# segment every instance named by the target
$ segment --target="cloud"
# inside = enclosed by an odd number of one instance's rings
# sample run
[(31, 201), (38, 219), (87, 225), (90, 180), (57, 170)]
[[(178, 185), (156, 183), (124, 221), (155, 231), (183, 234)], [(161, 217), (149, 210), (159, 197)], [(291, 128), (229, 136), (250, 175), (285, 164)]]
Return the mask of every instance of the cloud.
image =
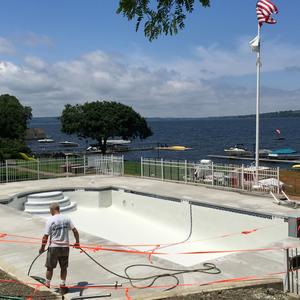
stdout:
[(288, 66), (290, 67), (286, 67), (285, 70), (288, 72), (300, 72), (300, 66)]
[[(244, 37), (236, 41), (236, 46), (232, 49), (225, 49), (217, 45), (212, 45), (208, 47), (198, 46), (195, 51), (195, 56), (191, 58), (181, 58), (174, 62), (172, 67), (182, 73), (189, 74), (194, 77), (205, 79), (213, 79), (228, 76), (242, 76), (252, 74), (254, 74), (256, 70), (256, 54), (251, 52), (249, 45), (250, 37)], [(262, 41), (261, 51), (262, 57), (262, 71), (267, 72), (284, 71), (288, 66), (293, 66), (294, 70), (300, 67), (300, 50), (299, 46), (289, 45), (276, 40), (272, 40), (266, 42)]]
[(48, 65), (45, 61), (37, 57), (33, 56), (29, 56), (25, 57), (25, 62), (27, 66), (33, 68), (31, 69), (41, 70), (45, 69)]
[[(105, 100), (118, 101), (131, 106), (145, 116), (176, 117), (195, 117), (216, 116), (255, 113), (255, 56), (248, 48), (246, 40), (238, 42), (236, 48), (232, 50), (225, 50), (215, 45), (208, 47), (199, 46), (195, 51), (195, 56), (187, 59), (179, 59), (163, 62), (146, 57), (132, 55), (112, 54), (99, 50), (84, 54), (76, 59), (59, 61), (54, 63), (49, 63), (37, 57), (29, 56), (24, 59), (24, 63), (17, 64), (9, 61), (0, 62), (0, 93), (10, 93), (18, 97), (27, 105), (32, 106), (34, 116), (54, 116), (60, 114), (65, 104), (71, 104), (82, 103), (86, 101)], [(272, 86), (262, 87), (262, 111), (270, 111), (290, 109), (299, 109), (300, 90), (299, 86), (291, 90), (277, 87), (275, 82)], [(264, 56), (263, 64), (263, 70), (271, 74), (280, 70), (286, 71), (289, 66), (300, 67), (300, 49), (287, 45), (279, 45), (281, 52), (272, 51), (272, 43), (264, 46), (271, 51), (268, 56)], [(253, 84), (245, 86), (238, 83), (239, 78), (246, 75), (253, 76)]]
[(46, 35), (42, 34), (38, 34), (34, 32), (29, 32), (25, 34), (24, 40), (24, 44), (29, 47), (33, 47), (42, 46), (52, 47), (54, 44), (52, 40)]
[(0, 37), (0, 54), (13, 54), (15, 53), (15, 49), (13, 43), (6, 39), (7, 38)]

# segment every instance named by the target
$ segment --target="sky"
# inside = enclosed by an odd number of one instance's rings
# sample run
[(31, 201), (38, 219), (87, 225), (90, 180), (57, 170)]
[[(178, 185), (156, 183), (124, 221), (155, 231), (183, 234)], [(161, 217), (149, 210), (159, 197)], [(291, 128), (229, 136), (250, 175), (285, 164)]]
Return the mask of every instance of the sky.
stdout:
[[(34, 117), (59, 116), (66, 104), (78, 104), (99, 100), (117, 101), (130, 106), (145, 117), (194, 117), (225, 116), (255, 113), (256, 89), (256, 56), (249, 47), (249, 41), (257, 35), (257, 24), (255, 8), (256, 0), (211, 0), (211, 8), (202, 8), (196, 0), (195, 11), (187, 17), (185, 29), (174, 36), (163, 36), (149, 43), (142, 30), (135, 32), (135, 23), (116, 13), (118, 0), (1, 0), (0, 37), (0, 93), (14, 95), (24, 104), (32, 107)], [(300, 20), (298, 16), (300, 9), (300, 0), (273, 0), (279, 10), (279, 14), (273, 17), (279, 22), (275, 25), (264, 24), (262, 28), (261, 112), (300, 109)]]

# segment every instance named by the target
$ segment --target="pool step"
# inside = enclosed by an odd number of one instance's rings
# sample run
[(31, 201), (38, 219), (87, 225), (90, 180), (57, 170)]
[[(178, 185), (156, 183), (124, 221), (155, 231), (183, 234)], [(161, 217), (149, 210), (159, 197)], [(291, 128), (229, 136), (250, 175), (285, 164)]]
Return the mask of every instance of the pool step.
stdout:
[[(25, 207), (25, 212), (35, 214), (49, 214), (49, 207), (45, 208), (37, 207), (27, 207), (26, 209)], [(77, 205), (76, 202), (71, 202), (67, 205), (68, 206), (60, 207), (60, 211), (63, 212), (76, 209)]]
[(32, 194), (27, 197), (29, 201), (29, 198), (32, 201), (38, 200), (46, 198), (47, 199), (59, 200), (64, 198), (64, 195), (62, 191), (55, 191), (53, 192), (48, 192)]
[(66, 211), (75, 209), (77, 205), (76, 202), (71, 202), (68, 196), (64, 196), (63, 192), (61, 191), (56, 191), (52, 192), (48, 192), (42, 193), (32, 194), (27, 197), (27, 202), (25, 203), (25, 207), (24, 211), (29, 213), (38, 214), (49, 214), (49, 206), (53, 203), (58, 203), (60, 207), (60, 211)]

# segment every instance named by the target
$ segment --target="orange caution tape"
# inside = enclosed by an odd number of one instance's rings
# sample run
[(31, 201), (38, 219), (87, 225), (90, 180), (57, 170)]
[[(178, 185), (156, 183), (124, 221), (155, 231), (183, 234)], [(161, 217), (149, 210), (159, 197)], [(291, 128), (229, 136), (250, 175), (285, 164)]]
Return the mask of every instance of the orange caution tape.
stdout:
[(132, 300), (132, 299), (129, 295), (129, 288), (126, 288), (125, 291), (125, 295), (127, 300)]
[[(204, 286), (222, 283), (226, 283), (243, 281), (262, 280), (266, 278), (274, 277), (280, 275), (286, 274), (286, 272), (274, 272), (276, 273), (271, 273), (259, 276), (251, 275), (247, 276), (222, 279), (205, 282), (200, 282), (186, 283), (178, 284), (177, 287), (187, 287)], [(129, 291), (139, 289), (141, 288), (130, 286), (132, 287), (106, 287), (102, 285), (85, 286), (69, 285), (68, 288), (73, 289), (94, 289), (117, 290), (124, 290), (125, 294), (127, 300), (132, 300), (129, 294)], [(37, 291), (43, 284), (28, 282), (24, 282), (13, 280), (0, 280), (0, 282), (7, 282), (25, 284), (35, 286)], [(145, 289), (167, 289), (175, 285), (165, 285), (159, 285), (155, 286), (145, 287)], [(60, 286), (51, 286), (55, 288)]]
[(252, 229), (254, 230), (243, 231), (240, 233), (246, 235), (257, 231), (257, 229)]
[[(210, 240), (228, 237), (236, 235), (244, 234), (249, 234), (259, 231), (257, 230), (261, 230), (272, 227), (276, 227), (273, 225), (271, 226), (267, 226), (249, 230), (245, 230), (240, 232), (231, 233), (214, 237), (204, 239), (189, 241), (174, 243), (169, 243), (161, 244), (159, 245), (163, 247), (166, 246), (171, 246), (180, 244), (185, 243), (194, 243), (202, 241)], [(149, 243), (150, 244), (108, 244), (105, 246), (112, 247), (119, 247), (117, 248), (124, 247), (155, 247), (159, 244), (157, 243), (153, 244)], [(40, 238), (26, 236), (3, 233), (0, 233), (0, 238), (3, 237), (9, 237), (7, 236), (36, 240), (40, 240)], [(93, 246), (98, 247), (98, 245), (87, 245), (89, 246)]]
[[(228, 253), (251, 252), (271, 251), (280, 250), (285, 250), (290, 248), (294, 248), (299, 246), (299, 244), (295, 245), (290, 245), (283, 247), (256, 248), (252, 249), (242, 249), (220, 250), (208, 250), (202, 251), (180, 252), (173, 253), (163, 252), (158, 252), (154, 250), (142, 251), (138, 250), (126, 249), (122, 249), (100, 246), (93, 247), (89, 246), (84, 246), (79, 246), (87, 251), (97, 252), (98, 251), (106, 251), (118, 253), (124, 253), (142, 255), (147, 255), (148, 257), (154, 255), (180, 255), (203, 254), (209, 254)], [(39, 245), (42, 243), (31, 241), (29, 241), (0, 239), (0, 243), (11, 243), (30, 244)], [(71, 243), (70, 246), (74, 246)]]
[(149, 264), (150, 262), (152, 264), (151, 256), (154, 255), (152, 254), (156, 252), (154, 251), (160, 248), (160, 245), (158, 245), (154, 248), (153, 249), (149, 254), (148, 257)]

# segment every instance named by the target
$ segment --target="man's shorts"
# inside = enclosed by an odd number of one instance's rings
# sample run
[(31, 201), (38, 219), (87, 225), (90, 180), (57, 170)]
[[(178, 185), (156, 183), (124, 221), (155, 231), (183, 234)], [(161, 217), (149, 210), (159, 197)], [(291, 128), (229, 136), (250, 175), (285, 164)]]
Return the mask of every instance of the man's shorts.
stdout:
[(47, 253), (47, 257), (45, 266), (47, 267), (45, 268), (52, 268), (50, 269), (56, 268), (57, 264), (58, 261), (61, 269), (65, 269), (68, 267), (69, 253), (69, 247), (49, 247)]

